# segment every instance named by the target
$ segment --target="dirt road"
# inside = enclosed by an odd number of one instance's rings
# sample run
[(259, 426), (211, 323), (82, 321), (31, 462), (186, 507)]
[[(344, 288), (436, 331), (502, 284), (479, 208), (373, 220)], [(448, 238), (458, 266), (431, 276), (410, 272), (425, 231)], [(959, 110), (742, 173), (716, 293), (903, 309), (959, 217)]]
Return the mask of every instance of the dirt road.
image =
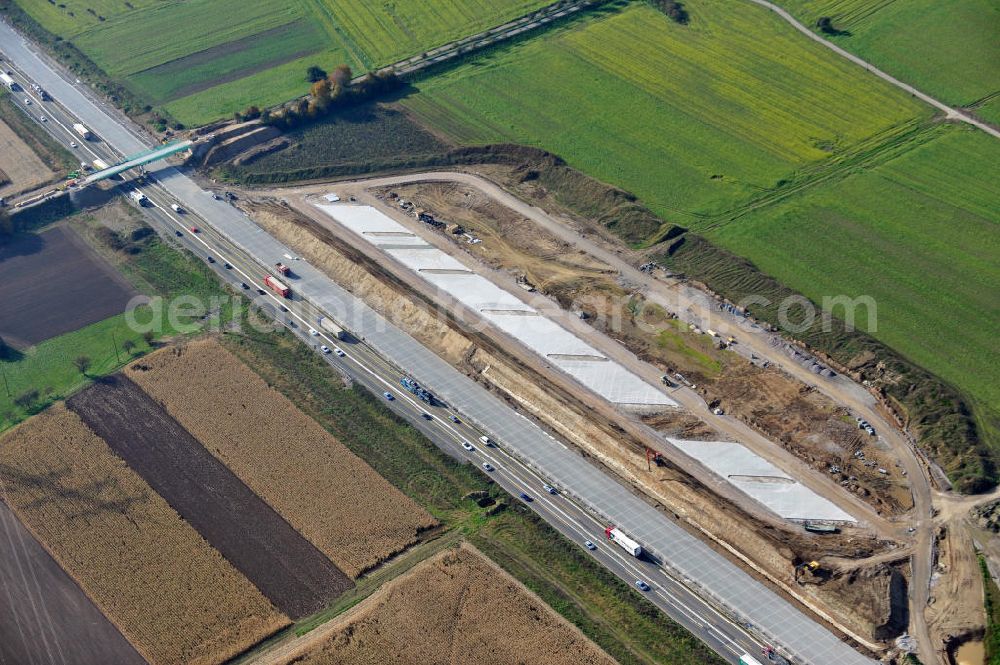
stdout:
[[(603, 242), (589, 233), (584, 236), (572, 220), (550, 214), (516, 197), (490, 180), (472, 173), (452, 172), (428, 172), (337, 183), (337, 190), (362, 192), (370, 188), (428, 181), (459, 182), (473, 187), (538, 224), (564, 241), (621, 271), (622, 276), (644, 289), (647, 299), (677, 313), (678, 317), (703, 327), (711, 327), (724, 336), (732, 335), (757, 356), (768, 360), (807, 385), (812, 386), (873, 424), (885, 444), (891, 449), (910, 480), (914, 503), (913, 516), (898, 519), (893, 528), (893, 537), (911, 543), (914, 552), (911, 563), (913, 581), (910, 588), (911, 622), (910, 631), (919, 641), (921, 658), (926, 663), (938, 663), (937, 652), (928, 633), (924, 612), (929, 601), (933, 546), (932, 493), (928, 469), (907, 435), (897, 429), (881, 412), (874, 397), (858, 384), (843, 376), (819, 378), (804, 367), (792, 361), (779, 349), (771, 345), (771, 333), (719, 312), (716, 302), (704, 292), (674, 280), (644, 273), (637, 269), (628, 249)], [(743, 435), (723, 424), (721, 431), (730, 431), (737, 440), (743, 440)], [(329, 185), (312, 188), (317, 192), (330, 190)], [(908, 526), (917, 529), (908, 534)]]

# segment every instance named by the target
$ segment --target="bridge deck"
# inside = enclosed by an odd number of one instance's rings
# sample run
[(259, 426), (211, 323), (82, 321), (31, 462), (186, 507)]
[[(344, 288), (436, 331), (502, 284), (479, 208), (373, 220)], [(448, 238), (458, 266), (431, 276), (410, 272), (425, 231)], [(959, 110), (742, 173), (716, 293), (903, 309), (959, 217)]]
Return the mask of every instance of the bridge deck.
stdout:
[(113, 176), (133, 168), (166, 158), (189, 148), (194, 143), (190, 140), (184, 140), (163, 145), (128, 158), (124, 161), (108, 168), (92, 173), (79, 183), (82, 187)]

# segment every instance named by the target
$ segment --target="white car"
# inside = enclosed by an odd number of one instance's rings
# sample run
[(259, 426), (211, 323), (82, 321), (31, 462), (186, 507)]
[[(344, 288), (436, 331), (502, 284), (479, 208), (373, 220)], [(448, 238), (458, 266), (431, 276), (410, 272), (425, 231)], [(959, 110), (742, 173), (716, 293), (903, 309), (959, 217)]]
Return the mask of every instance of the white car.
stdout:
[(28, 98), (25, 98), (24, 101), (25, 105), (29, 105), (28, 106), (32, 105), (32, 101)]
[(593, 551), (597, 549), (597, 547), (592, 541), (588, 540), (584, 541), (584, 545), (588, 550)]
[(492, 472), (496, 469), (490, 463), (486, 462), (482, 464), (483, 469), (487, 471), (488, 472)]
[(77, 148), (78, 146), (78, 145), (75, 141), (71, 141), (70, 143), (70, 147), (73, 148)]
[(488, 446), (493, 446), (492, 442), (488, 437), (484, 435), (479, 437), (480, 442)]
[(474, 452), (475, 448), (471, 443), (467, 442), (462, 442), (462, 446), (465, 450), (469, 452)]
[(328, 346), (324, 345), (323, 344), (320, 348), (323, 354), (331, 354), (331, 350)]
[(343, 350), (338, 347), (334, 347), (334, 352), (335, 352), (337, 356), (342, 358), (346, 356), (346, 354)]
[(317, 336), (319, 335), (318, 331), (312, 328), (309, 329), (309, 334), (313, 336)]
[(40, 121), (44, 123), (48, 120), (46, 116), (42, 115), (41, 117), (40, 115)]

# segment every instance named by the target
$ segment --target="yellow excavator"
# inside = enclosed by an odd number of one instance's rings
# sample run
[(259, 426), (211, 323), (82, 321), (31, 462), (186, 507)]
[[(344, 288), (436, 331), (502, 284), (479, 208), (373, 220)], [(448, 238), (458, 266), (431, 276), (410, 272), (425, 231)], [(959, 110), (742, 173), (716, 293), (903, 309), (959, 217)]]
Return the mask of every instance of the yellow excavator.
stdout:
[(820, 563), (814, 560), (812, 561), (804, 562), (795, 566), (794, 579), (799, 584), (803, 584), (801, 578), (804, 573), (808, 572), (810, 575), (810, 581), (817, 581), (812, 578), (818, 574), (821, 569)]

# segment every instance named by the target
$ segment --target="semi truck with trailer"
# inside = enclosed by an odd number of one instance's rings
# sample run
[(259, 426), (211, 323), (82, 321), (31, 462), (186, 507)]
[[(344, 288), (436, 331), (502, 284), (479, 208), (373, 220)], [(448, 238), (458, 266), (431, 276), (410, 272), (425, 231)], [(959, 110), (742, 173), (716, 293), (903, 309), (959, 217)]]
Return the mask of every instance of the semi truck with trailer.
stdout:
[(337, 324), (329, 318), (321, 316), (316, 320), (320, 328), (334, 335), (339, 340), (343, 340), (346, 332)]
[(276, 278), (270, 275), (265, 275), (263, 279), (265, 285), (275, 292), (285, 298), (289, 298), (291, 292), (289, 288)]
[(628, 553), (637, 558), (641, 557), (642, 553), (642, 549), (640, 545), (615, 526), (608, 526), (605, 530), (606, 537), (618, 545)]
[(75, 123), (73, 126), (74, 131), (78, 134), (85, 140), (89, 140), (93, 137), (91, 133), (82, 123)]
[(0, 79), (3, 83), (10, 91), (14, 92), (18, 91), (20, 87), (10, 75), (6, 73), (0, 73)]

